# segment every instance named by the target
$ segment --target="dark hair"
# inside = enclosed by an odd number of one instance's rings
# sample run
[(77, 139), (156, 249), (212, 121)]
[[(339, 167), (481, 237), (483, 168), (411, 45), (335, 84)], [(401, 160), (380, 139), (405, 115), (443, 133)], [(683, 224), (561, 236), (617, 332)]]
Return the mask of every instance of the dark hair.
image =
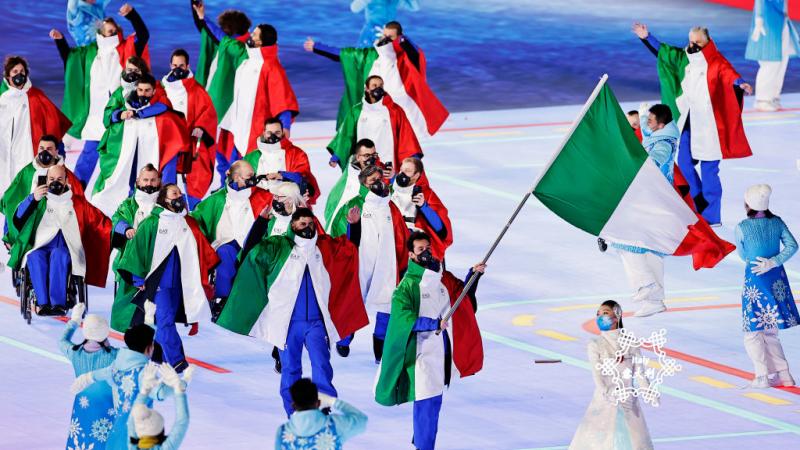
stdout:
[(362, 186), (366, 182), (367, 178), (375, 173), (380, 173), (380, 169), (374, 165), (370, 165), (361, 170), (358, 177), (359, 181)]
[(142, 353), (147, 349), (147, 347), (153, 344), (155, 332), (151, 327), (145, 324), (138, 324), (132, 326), (125, 331), (124, 338), (125, 344), (130, 350)]
[(177, 48), (179, 49), (174, 50), (171, 55), (170, 58), (170, 62), (171, 64), (173, 58), (177, 56), (179, 56), (185, 58), (187, 64), (189, 64), (190, 60), (189, 54), (186, 50), (182, 48)]
[(252, 23), (246, 14), (241, 11), (232, 9), (224, 10), (218, 17), (217, 22), (224, 33), (229, 36), (244, 35), (249, 29)]
[(657, 122), (665, 125), (671, 122), (673, 118), (671, 110), (667, 105), (663, 104), (657, 104), (652, 106), (648, 111), (654, 115)]
[(98, 32), (100, 27), (101, 28), (103, 24), (108, 23), (114, 25), (117, 31), (117, 33), (121, 33), (123, 30), (122, 28), (116, 21), (113, 17), (110, 16), (103, 19), (102, 20), (98, 25)]
[[(110, 345), (107, 340), (98, 343), (101, 347), (106, 353), (110, 353), (113, 349)], [(77, 351), (83, 347), (88, 341), (88, 339), (84, 339), (84, 341), (79, 344), (73, 345), (72, 349), (73, 351)]]
[(160, 173), (158, 169), (152, 163), (148, 163), (142, 167), (139, 172), (141, 173), (143, 171), (151, 171), (158, 172), (159, 174), (159, 179), (160, 177)]
[(156, 205), (157, 204), (167, 209), (166, 198), (169, 188), (174, 187), (178, 188), (177, 184), (173, 183), (169, 183), (164, 185), (163, 185), (159, 191), (156, 201)]
[(26, 59), (20, 56), (14, 55), (10, 55), (5, 58), (4, 67), (4, 76), (5, 78), (9, 77), (11, 71), (15, 66), (19, 64), (23, 65), (26, 75), (30, 74), (29, 73), (29, 67)]
[(148, 63), (142, 58), (138, 56), (131, 56), (126, 60), (126, 64), (130, 64), (135, 66), (144, 75), (150, 73), (150, 69)]
[[(616, 312), (617, 308), (621, 313), (622, 309), (618, 302), (617, 302), (613, 300), (606, 300), (599, 306), (607, 306), (609, 307)], [(618, 319), (618, 323), (617, 328), (623, 328), (622, 316), (620, 313), (620, 317)]]
[(380, 79), (383, 83), (383, 80), (381, 76), (377, 75), (372, 75), (368, 77), (365, 82), (365, 86), (366, 88), (369, 84), (371, 80), (376, 79)]
[(758, 211), (753, 209), (748, 206), (747, 209), (747, 213), (746, 213), (748, 218), (754, 218), (758, 213), (763, 212), (766, 218), (771, 218), (776, 217), (769, 209), (762, 211)]
[(271, 117), (266, 120), (264, 124), (264, 128), (266, 128), (267, 125), (273, 124), (277, 124), (281, 126), (281, 129), (283, 129), (283, 125), (282, 123), (278, 117)]
[(314, 218), (314, 215), (311, 209), (306, 207), (301, 207), (296, 209), (292, 215), (291, 222), (294, 222), (300, 219), (305, 217)]
[(141, 84), (148, 84), (155, 88), (157, 87), (157, 83), (155, 78), (150, 74), (148, 73), (144, 73), (139, 80), (136, 81), (135, 85), (138, 86)]
[(426, 240), (431, 244), (431, 239), (430, 235), (425, 232), (421, 231), (413, 231), (410, 235), (408, 239), (406, 244), (408, 251), (413, 252), (414, 248), (414, 242), (420, 240)]
[(628, 115), (639, 115), (638, 111), (636, 110), (631, 110), (626, 113)]
[(355, 144), (353, 148), (353, 154), (357, 154), (359, 150), (363, 147), (364, 148), (375, 148), (375, 143), (370, 139), (365, 138), (358, 140)]
[(424, 171), (424, 167), (423, 163), (421, 159), (416, 157), (407, 157), (401, 162), (403, 163), (407, 162), (411, 163), (414, 167), (416, 173), (421, 173)]
[(263, 23), (256, 26), (261, 31), (261, 35), (260, 39), (263, 46), (271, 46), (276, 44), (278, 36), (277, 31), (272, 25)]
[(390, 21), (385, 24), (384, 28), (386, 28), (393, 29), (397, 31), (398, 36), (403, 34), (403, 30), (401, 25), (399, 22), (395, 21)]
[(317, 409), (319, 399), (318, 388), (309, 378), (301, 378), (290, 387), (290, 395), (295, 408), (298, 411)]
[(39, 142), (45, 141), (54, 143), (57, 148), (60, 144), (60, 143), (59, 139), (55, 136), (51, 134), (45, 134), (40, 137)]

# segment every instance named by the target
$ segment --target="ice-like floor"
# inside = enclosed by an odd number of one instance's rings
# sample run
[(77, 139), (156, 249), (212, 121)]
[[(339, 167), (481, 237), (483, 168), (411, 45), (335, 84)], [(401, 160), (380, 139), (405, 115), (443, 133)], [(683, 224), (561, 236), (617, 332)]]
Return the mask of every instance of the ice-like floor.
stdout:
[[(445, 396), (438, 440), (440, 449), (523, 449), (566, 448), (594, 391), (584, 349), (593, 335), (583, 328), (601, 299), (616, 298), (631, 311), (627, 283), (618, 256), (598, 252), (594, 238), (566, 224), (532, 198), (493, 257), (479, 290), (479, 321), (484, 334), (485, 368), (475, 376), (454, 382)], [(693, 271), (688, 258), (667, 258), (668, 312), (646, 319), (625, 319), (627, 327), (643, 335), (665, 327), (669, 346), (681, 360), (683, 370), (665, 384), (660, 408), (644, 407), (647, 420), (658, 449), (748, 449), (773, 446), (786, 448), (800, 436), (800, 390), (741, 390), (752, 368), (743, 348), (739, 314), (740, 290), (744, 266), (734, 254), (712, 270)], [(450, 209), (456, 240), (448, 255), (448, 267), (459, 275), (481, 258), (518, 201), (556, 149), (579, 107), (578, 106), (454, 114), (442, 132), (423, 146), (431, 184)], [(211, 324), (202, 324), (200, 335), (183, 340), (189, 356), (231, 371), (225, 374), (199, 369), (189, 391), (191, 423), (184, 449), (256, 449), (272, 447), (276, 427), (285, 419), (278, 394), (279, 377), (273, 371), (267, 346), (253, 339), (229, 333)], [(4, 449), (55, 449), (65, 443), (72, 399), (68, 389), (74, 375), (58, 352), (56, 343), (64, 324), (51, 318), (35, 318), (29, 327), (19, 317), (7, 272), (0, 276), (0, 447)], [(742, 194), (749, 184), (768, 181), (773, 187), (772, 207), (797, 233), (800, 228), (797, 160), (800, 156), (800, 94), (784, 96), (785, 111), (770, 113), (745, 112), (745, 123), (755, 157), (722, 163), (724, 198), (722, 236), (731, 239), (734, 225), (743, 217)], [(385, 408), (374, 403), (371, 388), (376, 369), (366, 333), (361, 333), (349, 358), (334, 357), (335, 383), (341, 396), (369, 414), (368, 431), (349, 443), (347, 448), (410, 449), (411, 406)], [(333, 129), (332, 122), (298, 123), (292, 132), (296, 143), (308, 151), (323, 191), (331, 187), (338, 173), (327, 166), (324, 146)], [(786, 353), (800, 376), (800, 340), (796, 329), (781, 333)], [(90, 290), (92, 312), (109, 313), (111, 287)], [(788, 262), (791, 281), (800, 284), (797, 259)], [(534, 364), (534, 359), (561, 359), (557, 364)], [(171, 417), (171, 401), (158, 406)], [(586, 89), (588, 95), (594, 83), (589, 79)]]

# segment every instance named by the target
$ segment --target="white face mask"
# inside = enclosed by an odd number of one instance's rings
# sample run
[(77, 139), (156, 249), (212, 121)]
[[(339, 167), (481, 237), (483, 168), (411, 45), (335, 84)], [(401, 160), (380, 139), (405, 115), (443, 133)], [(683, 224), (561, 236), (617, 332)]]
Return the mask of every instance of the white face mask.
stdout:
[(104, 50), (115, 48), (119, 45), (119, 38), (116, 34), (111, 36), (106, 37), (98, 33), (96, 41), (99, 49)]

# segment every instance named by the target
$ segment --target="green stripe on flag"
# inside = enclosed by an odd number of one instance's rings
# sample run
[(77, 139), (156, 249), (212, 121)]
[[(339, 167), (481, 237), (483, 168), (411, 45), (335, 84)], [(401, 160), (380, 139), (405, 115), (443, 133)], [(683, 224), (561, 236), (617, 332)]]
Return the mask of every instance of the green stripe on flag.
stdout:
[(578, 118), (573, 131), (534, 188), (533, 193), (546, 207), (571, 224), (594, 235), (598, 235), (612, 214), (643, 164), (647, 159), (647, 154), (635, 136), (624, 113), (609, 86), (604, 83), (594, 99), (590, 99), (583, 115)]

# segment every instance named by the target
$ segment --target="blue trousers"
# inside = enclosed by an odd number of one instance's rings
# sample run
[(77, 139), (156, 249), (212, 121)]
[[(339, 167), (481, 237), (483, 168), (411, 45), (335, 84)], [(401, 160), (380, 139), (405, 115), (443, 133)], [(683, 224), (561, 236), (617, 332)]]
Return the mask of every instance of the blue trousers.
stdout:
[(312, 370), (312, 379), (320, 392), (336, 397), (338, 396), (337, 392), (332, 383), (333, 371), (330, 361), (330, 345), (323, 320), (306, 321), (302, 320), (290, 321), (285, 348), (279, 351), (282, 366), (281, 375), (281, 386), (280, 391), (287, 417), (294, 411), (289, 390), (292, 385), (302, 377), (302, 350), (304, 345), (308, 353)]
[(232, 241), (219, 247), (216, 251), (220, 259), (220, 264), (216, 267), (215, 286), (215, 297), (220, 298), (229, 297), (232, 288), (232, 284), (236, 274), (236, 264), (237, 258), (240, 248), (236, 241)]
[(442, 402), (442, 395), (437, 396), (414, 402), (413, 411), (413, 426), (414, 434), (412, 442), (418, 450), (433, 450), (435, 447), (435, 442), (438, 429), (438, 423)]
[[(378, 312), (376, 314), (376, 321), (375, 328), (373, 334), (376, 337), (381, 340), (385, 340), (388, 324), (390, 318), (390, 314), (386, 313)], [(337, 345), (345, 346), (349, 346), (354, 338), (354, 333), (338, 341)]]
[(58, 232), (56, 236), (46, 245), (29, 253), (27, 257), (27, 266), (37, 301), (38, 306), (50, 305), (55, 306), (66, 306), (67, 284), (67, 278), (70, 271), (71, 261), (69, 250), (61, 232)]
[(182, 290), (179, 284), (179, 287), (165, 288), (159, 287), (155, 295), (156, 311), (155, 317), (156, 321), (156, 327), (155, 340), (161, 345), (163, 352), (165, 361), (174, 366), (179, 363), (185, 360), (185, 356), (181, 340), (176, 328), (175, 319), (179, 306), (182, 301)]
[(218, 152), (216, 154), (216, 162), (217, 160), (216, 169), (220, 176), (221, 183), (224, 188), (225, 184), (226, 174), (232, 164), (238, 160), (241, 159), (241, 155), (238, 150), (234, 147), (232, 151), (231, 159), (229, 160), (222, 154)]
[(697, 161), (692, 159), (691, 148), (691, 130), (687, 128), (682, 131), (680, 140), (678, 158), (678, 166), (689, 184), (691, 196), (696, 197), (701, 193), (708, 204), (701, 214), (710, 224), (721, 223), (721, 209), (722, 187), (719, 175), (719, 161), (700, 161), (701, 174), (699, 176), (695, 168)]
[(74, 173), (84, 187), (85, 188), (91, 178), (97, 164), (99, 156), (97, 149), (100, 141), (86, 140), (76, 163)]

